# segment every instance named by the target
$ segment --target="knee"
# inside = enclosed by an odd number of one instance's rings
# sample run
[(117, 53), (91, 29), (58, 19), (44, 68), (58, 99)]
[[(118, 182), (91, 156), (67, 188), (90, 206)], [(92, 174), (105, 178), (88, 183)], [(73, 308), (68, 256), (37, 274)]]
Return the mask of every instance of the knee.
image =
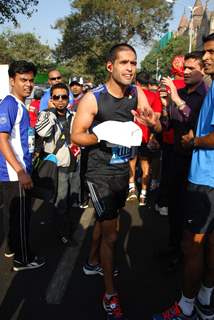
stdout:
[(182, 242), (182, 250), (184, 257), (185, 258), (189, 259), (193, 259), (197, 258), (202, 255), (201, 254), (203, 250), (203, 244), (198, 243), (193, 240), (195, 239), (190, 239), (184, 239)]
[(109, 245), (113, 246), (117, 240), (117, 232), (115, 231), (113, 232), (112, 232), (108, 234), (104, 234), (103, 236), (103, 240)]

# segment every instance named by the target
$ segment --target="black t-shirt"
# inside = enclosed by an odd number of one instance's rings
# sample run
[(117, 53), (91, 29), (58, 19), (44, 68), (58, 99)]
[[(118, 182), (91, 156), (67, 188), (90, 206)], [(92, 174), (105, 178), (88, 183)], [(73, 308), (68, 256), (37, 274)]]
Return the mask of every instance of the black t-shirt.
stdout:
[[(111, 145), (105, 141), (101, 141), (100, 143), (90, 147), (88, 147), (88, 153), (87, 172), (86, 176), (89, 178), (99, 175), (125, 175), (129, 174), (129, 161), (131, 153), (130, 148), (115, 145)], [(94, 119), (91, 128), (88, 130), (91, 132), (93, 127), (103, 122), (111, 120), (116, 121), (125, 122), (129, 121), (133, 121), (133, 116), (130, 110), (135, 110), (137, 107), (137, 90), (135, 86), (129, 86), (123, 98), (117, 98), (111, 95), (107, 90), (106, 86), (102, 85), (92, 91), (97, 101), (98, 108), (98, 112)]]

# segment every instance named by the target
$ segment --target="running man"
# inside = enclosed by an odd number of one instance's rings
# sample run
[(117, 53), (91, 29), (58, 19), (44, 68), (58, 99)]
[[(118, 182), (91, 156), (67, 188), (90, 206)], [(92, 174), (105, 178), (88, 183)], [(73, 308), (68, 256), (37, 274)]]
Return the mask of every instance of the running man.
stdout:
[(99, 274), (104, 275), (105, 289), (105, 294), (103, 298), (103, 306), (107, 314), (108, 319), (124, 319), (117, 292), (113, 279), (113, 255), (114, 247), (117, 237), (117, 222), (118, 212), (125, 204), (128, 190), (129, 178), (129, 165), (130, 149), (122, 147), (121, 145), (111, 145), (107, 142), (101, 139), (93, 133), (93, 128), (108, 120), (112, 120), (122, 122), (133, 121), (134, 117), (145, 124), (152, 126), (159, 126), (160, 124), (148, 103), (147, 99), (141, 89), (131, 85), (135, 77), (137, 60), (135, 49), (129, 45), (125, 43), (116, 45), (110, 49), (106, 62), (106, 67), (109, 74), (109, 79), (106, 84), (102, 85), (85, 95), (80, 101), (73, 125), (71, 140), (76, 144), (88, 147), (88, 158), (86, 176), (96, 214), (96, 221), (93, 233), (92, 245), (88, 261), (83, 268), (85, 274)]

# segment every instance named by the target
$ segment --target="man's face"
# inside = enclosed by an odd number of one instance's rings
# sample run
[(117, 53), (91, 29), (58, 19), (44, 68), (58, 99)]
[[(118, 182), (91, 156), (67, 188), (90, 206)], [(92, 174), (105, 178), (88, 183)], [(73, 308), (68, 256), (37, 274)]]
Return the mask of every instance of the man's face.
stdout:
[(213, 79), (214, 77), (214, 40), (212, 40), (205, 43), (204, 44), (204, 53), (203, 57), (204, 65), (204, 69), (205, 73), (212, 76)]
[(12, 94), (22, 101), (24, 101), (26, 97), (30, 96), (34, 86), (34, 76), (33, 72), (29, 72), (21, 74), (17, 72), (14, 78), (10, 78), (10, 82), (12, 89)]
[(194, 85), (198, 83), (202, 80), (203, 76), (203, 69), (201, 65), (200, 66), (200, 61), (197, 59), (191, 58), (184, 61), (184, 80), (187, 86), (188, 85)]
[(137, 64), (136, 57), (135, 53), (131, 50), (122, 50), (117, 53), (117, 54), (116, 58), (114, 62), (108, 62), (107, 64), (107, 68), (108, 70), (111, 74), (111, 78), (116, 82), (121, 85), (127, 86), (127, 85), (131, 84), (135, 77)]
[(77, 96), (82, 93), (83, 89), (83, 86), (77, 83), (73, 82), (74, 83), (71, 83), (70, 87), (71, 91), (74, 96)]
[(63, 82), (62, 81), (62, 77), (59, 71), (55, 70), (54, 70), (50, 72), (49, 71), (48, 78), (48, 82), (50, 85), (51, 86), (55, 84)]
[(52, 102), (57, 110), (62, 111), (67, 107), (69, 101), (69, 97), (67, 92), (66, 89), (61, 88), (57, 88), (53, 90), (52, 97), (51, 96)]

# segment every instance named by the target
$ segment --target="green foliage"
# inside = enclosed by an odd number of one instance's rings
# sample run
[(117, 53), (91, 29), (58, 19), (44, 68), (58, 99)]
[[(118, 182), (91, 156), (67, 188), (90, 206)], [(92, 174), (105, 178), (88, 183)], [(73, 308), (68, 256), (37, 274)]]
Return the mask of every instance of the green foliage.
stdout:
[(48, 45), (43, 45), (37, 37), (32, 33), (18, 33), (18, 34), (8, 31), (0, 34), (0, 59), (1, 63), (9, 64), (13, 60), (18, 60), (22, 59), (26, 60), (31, 61), (37, 65), (40, 70), (45, 70), (52, 62), (52, 55), (51, 50)]
[(158, 58), (159, 63), (160, 73), (163, 75), (169, 75), (170, 73), (171, 63), (173, 59), (176, 55), (183, 55), (187, 53), (188, 51), (188, 47), (189, 41), (188, 36), (180, 36), (182, 37), (173, 38), (171, 39), (166, 47), (162, 49), (159, 49), (159, 45), (157, 41), (151, 50), (141, 63), (141, 69), (148, 71), (151, 74), (155, 75), (156, 73), (156, 64)]
[(16, 15), (21, 13), (30, 17), (35, 9), (34, 7), (37, 6), (37, 5), (39, 1), (37, 0), (0, 0), (0, 24), (2, 24), (6, 21), (12, 21), (14, 25), (17, 25), (18, 23), (16, 16)]
[(62, 40), (58, 45), (55, 52), (57, 61), (66, 62), (78, 58), (84, 67), (84, 73), (94, 75), (98, 81), (102, 81), (106, 76), (104, 65), (106, 52), (113, 45), (120, 42), (128, 42), (133, 39), (135, 35), (139, 35), (141, 39), (145, 44), (156, 34), (160, 34), (167, 31), (168, 25), (167, 21), (172, 13), (172, 5), (168, 5), (165, 0), (133, 0), (130, 5), (130, 0), (110, 0), (106, 1), (100, 0), (76, 0), (72, 2), (72, 13), (67, 17), (58, 21), (55, 27), (61, 31), (62, 35)]

